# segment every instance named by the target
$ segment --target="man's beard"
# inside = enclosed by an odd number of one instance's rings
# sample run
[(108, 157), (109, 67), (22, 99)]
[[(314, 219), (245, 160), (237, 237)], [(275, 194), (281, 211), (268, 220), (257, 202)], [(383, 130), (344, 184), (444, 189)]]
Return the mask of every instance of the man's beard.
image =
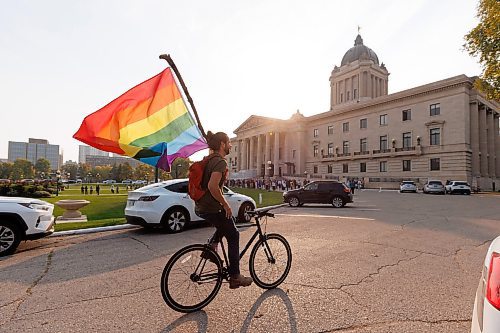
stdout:
[(226, 147), (224, 152), (225, 152), (226, 155), (230, 154), (230, 147)]

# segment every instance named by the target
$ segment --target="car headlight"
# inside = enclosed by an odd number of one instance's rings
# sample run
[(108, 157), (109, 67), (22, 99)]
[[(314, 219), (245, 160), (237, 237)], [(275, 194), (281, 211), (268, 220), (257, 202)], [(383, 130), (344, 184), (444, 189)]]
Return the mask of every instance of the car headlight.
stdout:
[(286, 191), (284, 191), (283, 194), (283, 196), (286, 196), (288, 192)]
[(18, 203), (21, 205), (27, 208), (35, 210), (41, 210), (48, 211), (49, 209), (50, 208), (46, 205), (34, 203)]
[(160, 196), (156, 195), (152, 195), (154, 196), (143, 196), (138, 199), (138, 201), (150, 202), (155, 200)]

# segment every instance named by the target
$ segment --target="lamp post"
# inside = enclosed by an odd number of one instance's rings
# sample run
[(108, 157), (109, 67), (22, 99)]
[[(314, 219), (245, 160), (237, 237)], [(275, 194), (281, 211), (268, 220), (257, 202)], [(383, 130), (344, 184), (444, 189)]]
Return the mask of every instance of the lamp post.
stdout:
[(180, 178), (179, 175), (179, 170), (178, 172), (179, 167), (183, 167), (182, 166), (181, 164), (177, 164), (176, 167), (176, 178)]
[(57, 170), (56, 173), (56, 196), (60, 195), (59, 194), (59, 181), (61, 177), (61, 173), (60, 170)]

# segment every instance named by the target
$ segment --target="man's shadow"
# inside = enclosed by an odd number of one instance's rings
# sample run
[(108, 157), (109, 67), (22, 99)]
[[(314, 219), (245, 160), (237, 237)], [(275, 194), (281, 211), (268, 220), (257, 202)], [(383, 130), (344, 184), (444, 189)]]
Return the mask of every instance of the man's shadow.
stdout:
[[(251, 322), (262, 303), (268, 298), (276, 296), (281, 298), (287, 310), (291, 333), (297, 333), (297, 321), (292, 304), (287, 294), (280, 288), (267, 290), (258, 298), (249, 311), (244, 321), (240, 330), (240, 333), (247, 333), (250, 327)], [(183, 315), (163, 329), (161, 333), (173, 332), (184, 324), (191, 321), (196, 322), (198, 329), (197, 333), (206, 333), (208, 328), (208, 317), (205, 311), (201, 310), (193, 313)]]

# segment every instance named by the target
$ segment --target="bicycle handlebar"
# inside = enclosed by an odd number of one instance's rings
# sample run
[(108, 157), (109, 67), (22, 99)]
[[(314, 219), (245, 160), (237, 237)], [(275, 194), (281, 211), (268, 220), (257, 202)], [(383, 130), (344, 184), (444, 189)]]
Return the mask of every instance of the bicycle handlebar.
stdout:
[(269, 206), (260, 208), (253, 211), (248, 211), (247, 214), (249, 214), (251, 216), (261, 217), (265, 216), (269, 217), (273, 217), (276, 216), (272, 213), (269, 213), (270, 210), (285, 206), (287, 205), (285, 204), (278, 204), (280, 205)]

